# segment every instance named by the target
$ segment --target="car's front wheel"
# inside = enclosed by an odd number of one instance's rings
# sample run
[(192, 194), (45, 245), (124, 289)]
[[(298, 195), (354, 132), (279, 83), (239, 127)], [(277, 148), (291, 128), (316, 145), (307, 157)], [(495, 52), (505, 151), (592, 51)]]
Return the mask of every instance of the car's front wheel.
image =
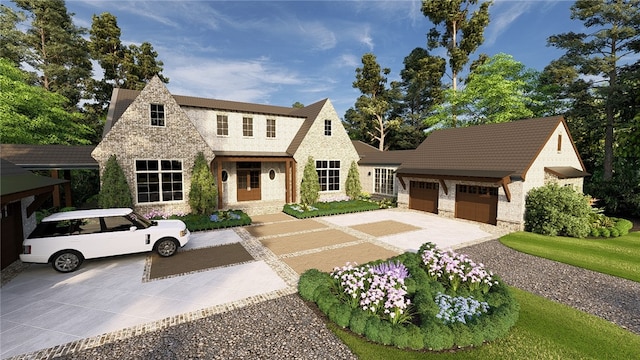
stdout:
[(164, 257), (168, 257), (173, 255), (177, 252), (178, 246), (178, 242), (174, 239), (168, 238), (164, 238), (159, 240), (156, 244), (156, 251), (160, 256)]
[(52, 261), (52, 266), (55, 270), (59, 272), (66, 273), (72, 272), (78, 269), (82, 263), (84, 259), (82, 255), (78, 252), (73, 250), (65, 250), (57, 253), (53, 256)]

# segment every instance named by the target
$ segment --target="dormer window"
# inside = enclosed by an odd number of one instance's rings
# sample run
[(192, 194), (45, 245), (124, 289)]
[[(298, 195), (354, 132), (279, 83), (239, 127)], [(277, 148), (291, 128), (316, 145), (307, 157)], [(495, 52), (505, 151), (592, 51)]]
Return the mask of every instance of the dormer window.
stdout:
[(150, 113), (151, 125), (154, 126), (159, 126), (164, 127), (165, 125), (165, 116), (164, 105), (160, 104), (150, 104)]
[(331, 120), (327, 119), (324, 122), (324, 135), (327, 136), (331, 136), (332, 131), (331, 126)]

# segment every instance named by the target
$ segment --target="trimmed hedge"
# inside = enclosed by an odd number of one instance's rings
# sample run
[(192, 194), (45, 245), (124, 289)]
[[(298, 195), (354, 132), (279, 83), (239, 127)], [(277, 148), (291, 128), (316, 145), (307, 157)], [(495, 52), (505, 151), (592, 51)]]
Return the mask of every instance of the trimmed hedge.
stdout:
[(375, 210), (380, 209), (380, 205), (374, 202), (362, 200), (351, 200), (347, 201), (321, 202), (313, 204), (313, 208), (310, 210), (300, 211), (301, 206), (296, 204), (288, 204), (284, 206), (283, 212), (299, 219), (342, 214)]
[[(426, 349), (438, 351), (479, 345), (505, 336), (518, 319), (519, 305), (515, 298), (504, 283), (494, 275), (495, 283), (487, 293), (461, 288), (455, 294), (439, 282), (430, 278), (422, 264), (422, 249), (417, 253), (405, 253), (386, 261), (400, 261), (409, 271), (410, 275), (406, 280), (407, 295), (413, 304), (411, 308), (412, 320), (405, 323), (394, 324), (358, 307), (353, 309), (347, 304), (339, 300), (337, 280), (329, 274), (313, 269), (307, 271), (301, 275), (298, 287), (301, 298), (316, 303), (319, 309), (338, 325), (377, 343), (416, 350)], [(446, 324), (436, 317), (440, 309), (434, 299), (438, 292), (459, 296), (472, 296), (477, 300), (487, 302), (490, 307), (488, 312), (467, 322)], [(377, 261), (369, 264), (374, 265), (382, 261)]]
[[(226, 211), (218, 211), (213, 214), (222, 219), (221, 221), (212, 221), (209, 215), (190, 214), (182, 216), (173, 215), (168, 218), (170, 219), (178, 219), (184, 221), (190, 232), (198, 231), (213, 230), (217, 229), (241, 226), (250, 225), (252, 222), (251, 218), (241, 210), (228, 210)], [(230, 212), (239, 216), (241, 218), (225, 218)]]

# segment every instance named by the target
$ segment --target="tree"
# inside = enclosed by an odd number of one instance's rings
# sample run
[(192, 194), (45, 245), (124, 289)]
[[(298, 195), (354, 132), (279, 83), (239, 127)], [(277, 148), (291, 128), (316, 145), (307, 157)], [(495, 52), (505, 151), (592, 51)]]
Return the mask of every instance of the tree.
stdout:
[(0, 57), (9, 60), (17, 67), (25, 60), (27, 49), (25, 45), (25, 34), (18, 30), (17, 25), (27, 19), (23, 12), (16, 12), (4, 5), (0, 5), (0, 45)]
[(320, 188), (319, 179), (317, 171), (313, 157), (309, 156), (307, 163), (304, 169), (302, 182), (300, 188), (301, 205), (307, 207), (317, 202), (319, 198), (319, 194)]
[(389, 101), (389, 90), (386, 86), (387, 80), (387, 76), (390, 72), (389, 68), (382, 69), (377, 62), (375, 55), (370, 52), (362, 56), (362, 68), (356, 68), (356, 81), (353, 82), (353, 87), (359, 89), (362, 94), (356, 101), (355, 108), (360, 116), (358, 120), (363, 122), (368, 136), (378, 142), (378, 148), (385, 151), (385, 138), (388, 127), (391, 126), (387, 118), (391, 109)]
[(124, 173), (118, 162), (115, 154), (109, 157), (102, 175), (102, 183), (98, 201), (101, 208), (133, 208), (133, 202), (130, 190)]
[(92, 136), (92, 129), (81, 123), (82, 115), (76, 112), (72, 113), (67, 110), (69, 101), (61, 95), (47, 91), (41, 87), (28, 84), (30, 76), (12, 64), (9, 60), (0, 58), (0, 138), (3, 143), (24, 144), (89, 144), (88, 138)]
[(346, 181), (345, 187), (346, 195), (352, 199), (356, 199), (360, 195), (362, 191), (357, 163), (352, 160)]
[(217, 204), (217, 196), (218, 192), (214, 177), (213, 177), (203, 153), (199, 152), (196, 157), (192, 171), (191, 184), (189, 195), (189, 202), (192, 212), (196, 214), (203, 214), (210, 215), (216, 210)]
[(163, 76), (161, 73), (163, 69), (163, 61), (157, 60), (158, 54), (149, 42), (144, 42), (139, 46), (131, 44), (125, 53), (123, 64), (124, 70), (126, 74), (126, 78), (122, 87), (127, 89), (138, 90), (142, 90), (153, 77), (157, 75), (163, 83), (168, 83), (169, 79)]
[[(476, 10), (470, 13), (471, 7), (477, 4), (479, 0), (448, 0), (444, 1), (422, 0), (422, 12), (435, 26), (428, 32), (428, 49), (432, 50), (439, 47), (444, 47), (447, 51), (451, 73), (452, 87), (454, 94), (457, 89), (457, 78), (469, 60), (470, 55), (484, 42), (484, 30), (489, 23), (489, 8), (492, 3), (491, 1), (482, 2)], [(456, 110), (454, 106), (452, 114), (452, 125), (456, 128)]]
[(464, 89), (454, 92), (452, 88), (445, 92), (445, 101), (430, 119), (434, 122), (446, 123), (450, 113), (446, 107), (455, 106), (459, 121), (464, 120), (466, 125), (473, 125), (491, 123), (498, 123), (532, 117), (535, 113), (531, 110), (531, 106), (534, 101), (532, 95), (535, 87), (538, 74), (534, 71), (526, 68), (523, 64), (515, 60), (509, 55), (501, 53), (487, 59), (484, 64), (478, 64), (467, 78)]
[(28, 16), (31, 20), (31, 27), (26, 31), (25, 44), (30, 50), (26, 57), (26, 62), (35, 69), (39, 76), (38, 83), (47, 90), (61, 94), (70, 101), (69, 106), (74, 108), (83, 97), (87, 82), (90, 78), (92, 70), (87, 42), (82, 36), (86, 33), (85, 29), (75, 26), (63, 0), (14, 0), (17, 6), (26, 11)]
[(300, 102), (296, 101), (292, 106), (294, 108), (303, 108), (306, 106)]
[(622, 123), (629, 122), (630, 118), (625, 119), (621, 118), (618, 100), (625, 95), (620, 85), (618, 78), (622, 61), (626, 58), (630, 58), (639, 52), (638, 45), (640, 38), (640, 0), (631, 0), (627, 1), (617, 0), (578, 0), (571, 8), (571, 18), (582, 21), (585, 27), (593, 31), (589, 33), (577, 33), (571, 32), (551, 36), (548, 40), (549, 45), (567, 50), (561, 59), (575, 67), (582, 74), (596, 79), (588, 81), (592, 88), (592, 93), (598, 95), (604, 109), (604, 117), (600, 125), (604, 125), (604, 141), (603, 180), (610, 180), (613, 175), (615, 136), (615, 129)]

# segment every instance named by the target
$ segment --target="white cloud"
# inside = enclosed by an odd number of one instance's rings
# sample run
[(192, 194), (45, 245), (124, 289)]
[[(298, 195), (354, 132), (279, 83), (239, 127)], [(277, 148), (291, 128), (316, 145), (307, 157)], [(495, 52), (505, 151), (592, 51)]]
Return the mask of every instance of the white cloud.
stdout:
[(490, 22), (485, 32), (485, 45), (493, 45), (502, 34), (507, 31), (511, 24), (517, 20), (520, 16), (529, 11), (529, 10), (534, 3), (533, 1), (499, 1), (489, 8), (490, 18)]
[(319, 22), (307, 22), (299, 24), (299, 35), (306, 39), (312, 44), (311, 48), (315, 50), (326, 50), (334, 48), (337, 43), (335, 33)]

